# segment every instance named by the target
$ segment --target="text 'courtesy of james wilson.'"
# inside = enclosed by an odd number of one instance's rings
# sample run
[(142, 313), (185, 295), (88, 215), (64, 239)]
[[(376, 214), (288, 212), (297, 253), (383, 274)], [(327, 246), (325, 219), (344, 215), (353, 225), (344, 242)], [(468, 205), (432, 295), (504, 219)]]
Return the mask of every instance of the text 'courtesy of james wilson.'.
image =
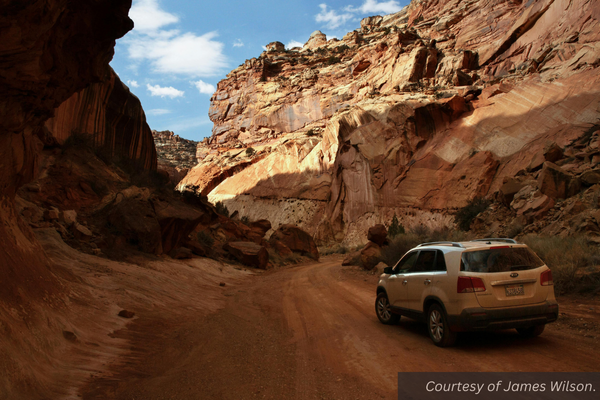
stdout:
[(398, 400), (412, 399), (427, 400), (468, 400), (472, 399), (499, 400), (518, 400), (522, 399), (551, 400), (596, 400), (600, 398), (600, 372), (508, 372), (504, 373), (470, 372), (407, 372), (398, 374)]

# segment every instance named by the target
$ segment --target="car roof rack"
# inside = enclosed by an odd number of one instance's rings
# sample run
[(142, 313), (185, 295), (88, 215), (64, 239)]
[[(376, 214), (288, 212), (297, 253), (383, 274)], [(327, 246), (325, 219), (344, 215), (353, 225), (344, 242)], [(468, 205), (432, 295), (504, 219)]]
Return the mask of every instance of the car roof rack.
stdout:
[(493, 241), (498, 242), (502, 242), (514, 244), (518, 244), (519, 243), (515, 240), (510, 238), (484, 238), (482, 239), (476, 239), (471, 241), (474, 242), (491, 242)]
[(436, 242), (429, 242), (420, 244), (416, 247), (432, 246), (433, 245), (442, 245), (455, 247), (464, 248), (464, 247), (461, 243), (448, 241), (440, 241)]

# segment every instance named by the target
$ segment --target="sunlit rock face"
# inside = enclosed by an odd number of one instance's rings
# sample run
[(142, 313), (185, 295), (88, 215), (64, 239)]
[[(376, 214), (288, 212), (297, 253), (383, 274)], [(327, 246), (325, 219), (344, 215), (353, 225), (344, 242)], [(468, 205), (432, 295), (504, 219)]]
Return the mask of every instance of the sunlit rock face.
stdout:
[(407, 228), (423, 224), (432, 228), (453, 225), (449, 212), (480, 196), (493, 197), (507, 179), (528, 168), (532, 157), (551, 141), (563, 148), (592, 128), (600, 116), (600, 4), (583, 0), (546, 0), (527, 2), (503, 0), (459, 1), (415, 0), (400, 13), (363, 19), (360, 29), (326, 42), (319, 31), (314, 33), (303, 48), (288, 52), (274, 47), (230, 72), (211, 99), (210, 117), (214, 124), (212, 138), (198, 146), (198, 164), (179, 185), (180, 190), (195, 190), (253, 219), (269, 218), (275, 229), (282, 224), (295, 223), (323, 242), (365, 243), (367, 229), (378, 223), (389, 223), (394, 212)]
[(158, 169), (168, 172), (171, 181), (174, 185), (178, 184), (185, 176), (190, 169), (194, 167), (197, 163), (196, 155), (198, 142), (182, 138), (171, 131), (158, 131), (152, 130), (152, 134), (157, 152)]

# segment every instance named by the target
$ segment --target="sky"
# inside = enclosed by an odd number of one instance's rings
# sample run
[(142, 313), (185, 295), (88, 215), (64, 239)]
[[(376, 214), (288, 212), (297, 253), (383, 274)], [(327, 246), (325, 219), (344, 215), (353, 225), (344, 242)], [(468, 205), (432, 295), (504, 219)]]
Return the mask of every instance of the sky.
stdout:
[(208, 116), (211, 96), (220, 80), (246, 60), (260, 55), (267, 43), (281, 41), (289, 48), (303, 45), (316, 29), (326, 34), (328, 39), (334, 37), (341, 38), (348, 32), (359, 28), (361, 18), (374, 15), (383, 15), (400, 11), (410, 0), (297, 0), (264, 0), (257, 2), (237, 0), (134, 0), (129, 16), (136, 26), (126, 36), (118, 40), (111, 65), (121, 79), (141, 101), (151, 129), (172, 131), (184, 138), (199, 141), (211, 135), (213, 123)]

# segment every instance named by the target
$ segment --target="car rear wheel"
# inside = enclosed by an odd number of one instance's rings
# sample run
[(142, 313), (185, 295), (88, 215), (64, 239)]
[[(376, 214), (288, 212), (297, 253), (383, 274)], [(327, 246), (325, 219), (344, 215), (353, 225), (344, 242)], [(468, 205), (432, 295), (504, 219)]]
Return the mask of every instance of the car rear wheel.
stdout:
[(389, 325), (397, 324), (399, 321), (401, 316), (397, 314), (393, 314), (391, 311), (391, 307), (386, 292), (380, 292), (377, 296), (375, 304), (376, 314), (381, 323)]
[(530, 327), (524, 328), (517, 328), (517, 332), (522, 336), (528, 338), (536, 337), (542, 334), (545, 328), (545, 324), (541, 324), (543, 325), (538, 325)]
[(428, 314), (428, 330), (430, 338), (436, 346), (443, 347), (453, 346), (457, 338), (457, 333), (450, 330), (447, 320), (447, 316), (441, 307), (437, 304), (433, 304), (429, 309)]

